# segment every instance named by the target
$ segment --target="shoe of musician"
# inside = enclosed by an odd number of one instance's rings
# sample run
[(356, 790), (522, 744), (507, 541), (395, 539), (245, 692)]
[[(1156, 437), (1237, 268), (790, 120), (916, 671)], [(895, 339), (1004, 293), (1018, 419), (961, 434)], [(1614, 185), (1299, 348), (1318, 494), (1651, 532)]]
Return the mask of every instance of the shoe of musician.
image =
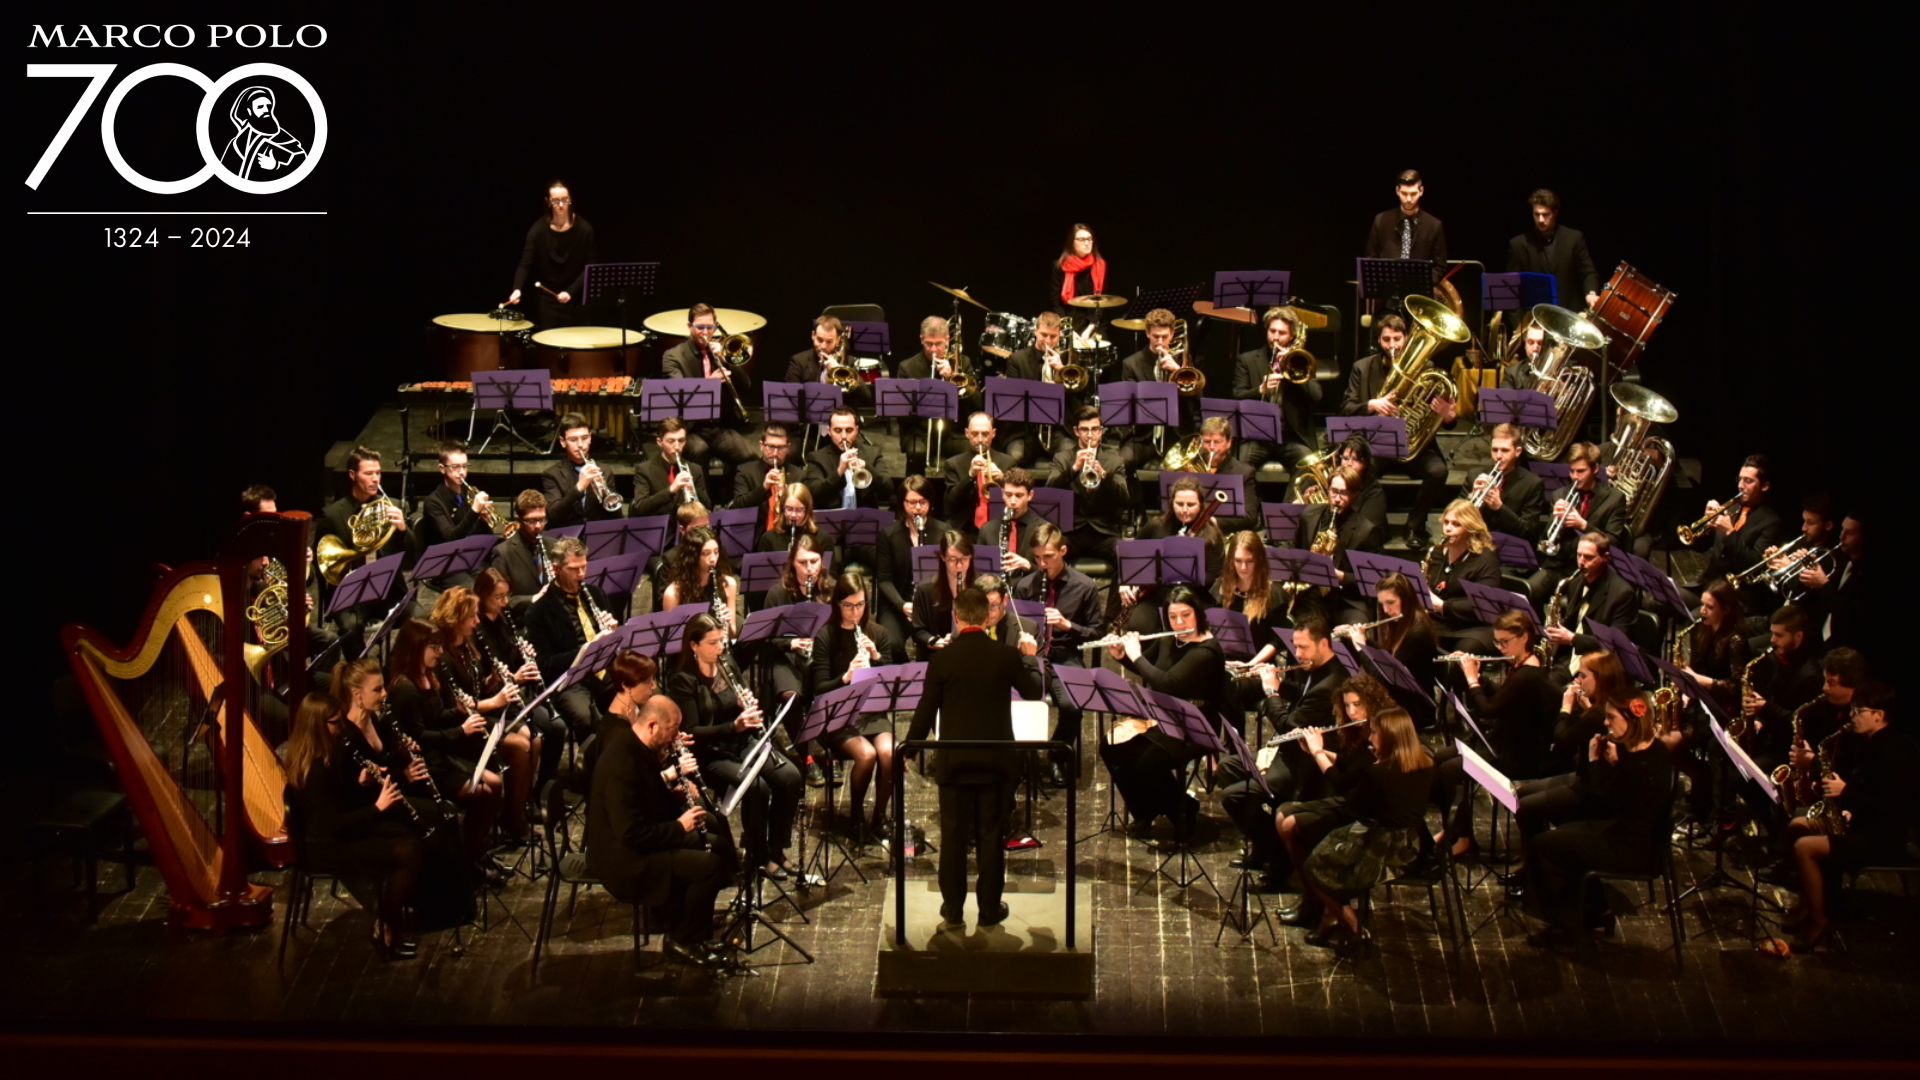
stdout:
[(964, 927), (964, 904), (951, 904), (943, 902), (940, 908), (943, 927)]
[(684, 963), (705, 967), (714, 965), (721, 960), (720, 952), (713, 942), (683, 942), (667, 937), (663, 947), (664, 954), (669, 958)]
[(807, 786), (816, 788), (825, 786), (826, 780), (825, 774), (820, 765), (809, 756), (805, 768), (805, 782)]
[(488, 889), (498, 890), (504, 888), (509, 879), (509, 872), (503, 867), (488, 858), (475, 865), (475, 871), (480, 877)]
[(767, 862), (764, 872), (767, 878), (774, 881), (788, 881), (790, 876), (787, 867), (773, 862)]
[(1057, 762), (1049, 763), (1046, 779), (1049, 786), (1056, 789), (1064, 789), (1069, 786), (1063, 767)]
[(1370, 933), (1364, 930), (1356, 935), (1342, 926), (1337, 931), (1333, 944), (1336, 955), (1342, 959), (1361, 961), (1372, 959), (1376, 953), (1375, 945)]
[(1343, 925), (1336, 923), (1333, 926), (1321, 927), (1317, 926), (1302, 938), (1306, 944), (1318, 948), (1337, 948), (1346, 939), (1347, 931)]
[(1316, 927), (1323, 913), (1321, 905), (1309, 896), (1293, 907), (1279, 909), (1275, 914), (1278, 921), (1286, 925), (1298, 927)]
[(1420, 527), (1409, 526), (1405, 538), (1405, 543), (1408, 550), (1415, 553), (1424, 552), (1432, 545), (1422, 522)]
[(982, 927), (991, 927), (1000, 925), (1009, 916), (1009, 905), (1004, 901), (1000, 901), (993, 911), (982, 911), (978, 919), (978, 925)]

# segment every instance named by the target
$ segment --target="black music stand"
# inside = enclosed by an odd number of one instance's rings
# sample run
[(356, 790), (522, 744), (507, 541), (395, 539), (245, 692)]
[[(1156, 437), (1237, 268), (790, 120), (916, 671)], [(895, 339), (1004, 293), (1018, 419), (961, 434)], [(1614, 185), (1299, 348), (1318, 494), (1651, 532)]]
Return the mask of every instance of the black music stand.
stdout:
[[(1430, 260), (1401, 259), (1397, 258), (1380, 259), (1360, 257), (1356, 261), (1356, 285), (1361, 312), (1370, 317), (1378, 306), (1377, 302), (1385, 300), (1387, 311), (1398, 314), (1405, 295), (1426, 295), (1432, 290), (1437, 271), (1436, 265)], [(1356, 320), (1356, 356), (1365, 351), (1359, 348), (1359, 320)]]
[(630, 298), (645, 298), (655, 294), (660, 262), (610, 262), (588, 264), (584, 267), (583, 286), (583, 306), (611, 296), (617, 305), (623, 360), (625, 347), (631, 342), (644, 342), (653, 335), (645, 329), (629, 333), (626, 304)]
[(1121, 318), (1141, 319), (1154, 309), (1163, 308), (1173, 312), (1177, 318), (1186, 318), (1194, 314), (1193, 305), (1207, 289), (1207, 283), (1203, 281), (1189, 284), (1149, 288), (1137, 287), (1135, 296), (1122, 311)]
[(1336, 447), (1352, 435), (1359, 434), (1368, 441), (1370, 449), (1375, 457), (1396, 460), (1405, 460), (1408, 448), (1407, 428), (1404, 419), (1399, 417), (1363, 416), (1347, 417), (1329, 416), (1327, 420), (1328, 430), (1328, 445)]
[[(1165, 693), (1141, 687), (1137, 695), (1146, 715), (1157, 722), (1162, 733), (1201, 750), (1201, 756), (1222, 754), (1225, 748), (1205, 716), (1188, 701)], [(1210, 878), (1193, 847), (1191, 839), (1181, 840), (1176, 837), (1150, 876), (1144, 880), (1138, 892), (1155, 878), (1164, 878), (1184, 890), (1202, 881), (1224, 908), (1226, 901)], [(1177, 858), (1180, 866), (1176, 873), (1168, 873), (1167, 868)]]
[[(1749, 939), (1756, 942), (1762, 937), (1765, 924), (1773, 921), (1761, 909), (1780, 912), (1781, 906), (1770, 898), (1760, 895), (1758, 874), (1750, 874), (1748, 882), (1744, 884), (1727, 871), (1725, 857), (1727, 843), (1716, 844), (1714, 869), (1682, 893), (1673, 903), (1677, 904), (1686, 898), (1712, 889), (1733, 888), (1749, 895)], [(1755, 763), (1750, 756), (1725, 729), (1719, 719), (1721, 712), (1716, 705), (1709, 708), (1708, 728), (1737, 774), (1753, 782), (1777, 805), (1780, 801), (1778, 788), (1769, 774)], [(1716, 792), (1716, 817), (1725, 812), (1725, 785), (1719, 785)], [(1703, 933), (1717, 932), (1719, 924), (1711, 923)], [(1695, 700), (1704, 703), (1712, 701), (1710, 697), (1703, 695)]]
[(469, 425), (468, 442), (472, 440), (475, 421), (480, 410), (486, 409), (494, 411), (494, 423), (486, 438), (472, 453), (477, 456), (485, 453), (493, 438), (503, 432), (507, 435), (508, 456), (511, 467), (513, 442), (517, 441), (536, 454), (544, 455), (552, 453), (552, 443), (543, 450), (519, 433), (511, 421), (510, 412), (552, 412), (554, 407), (550, 372), (543, 369), (476, 371), (472, 373), (473, 401)]
[(1536, 550), (1533, 544), (1519, 537), (1495, 531), (1490, 533), (1498, 558), (1503, 566), (1526, 573), (1538, 568), (1539, 564)]
[(959, 423), (959, 404), (958, 387), (944, 379), (879, 378), (874, 384), (877, 417), (901, 420), (924, 419), (927, 424), (927, 445), (925, 471), (931, 472), (938, 452), (939, 440), (936, 436), (936, 424)]
[(1232, 438), (1244, 441), (1261, 441), (1275, 443), (1282, 441), (1283, 429), (1282, 415), (1278, 405), (1268, 401), (1209, 398), (1202, 398), (1200, 402), (1202, 418), (1225, 417), (1232, 423)]
[[(1046, 487), (1037, 487), (1032, 490), (1029, 511), (1061, 529), (1063, 533), (1071, 533), (1076, 525), (1075, 506), (1075, 492), (1070, 489)], [(1000, 521), (1004, 516), (1004, 501), (1001, 488), (997, 485), (988, 488), (989, 520)]]
[(1484, 388), (1476, 393), (1475, 402), (1483, 423), (1494, 425), (1505, 423), (1540, 429), (1554, 429), (1558, 423), (1557, 405), (1552, 397), (1540, 391), (1496, 388)]
[(1339, 639), (1333, 639), (1331, 647), (1335, 657), (1350, 675), (1359, 674), (1363, 669), (1359, 659), (1354, 655), (1346, 641)]
[(371, 560), (348, 572), (332, 590), (323, 615), (329, 619), (350, 608), (383, 601), (390, 594), (393, 583), (400, 574), (404, 553), (397, 553)]
[[(1111, 718), (1146, 712), (1139, 700), (1135, 686), (1116, 672), (1100, 667), (1080, 667), (1068, 665), (1054, 667), (1054, 671), (1070, 701), (1087, 713), (1103, 714)], [(1125, 819), (1117, 809), (1115, 798), (1116, 787), (1109, 778), (1107, 814), (1098, 828), (1075, 842), (1081, 843), (1105, 833), (1125, 830)], [(1097, 722), (1103, 747), (1110, 744), (1110, 725)]]
[[(795, 733), (795, 745), (800, 746), (857, 722), (865, 707), (870, 687), (864, 682), (856, 682), (815, 697), (812, 701), (807, 715)], [(835, 833), (837, 818), (837, 799), (830, 788), (826, 796), (827, 821), (813, 855), (819, 866), (818, 878), (823, 884), (830, 883), (840, 868), (852, 868), (863, 885), (868, 880), (854, 861), (852, 852)], [(832, 854), (836, 849), (840, 856), (839, 866), (832, 865)], [(803, 855), (802, 874), (809, 872), (810, 863)], [(856, 807), (855, 824), (859, 820)]]
[(818, 510), (814, 516), (815, 524), (823, 531), (831, 534), (836, 547), (845, 552), (851, 547), (877, 544), (881, 533), (893, 522), (893, 515), (885, 510), (877, 508)]
[(543, 538), (550, 544), (563, 537), (582, 537), (584, 530), (584, 524), (546, 529), (543, 533)]
[(1160, 540), (1121, 540), (1117, 542), (1119, 584), (1145, 588), (1157, 584), (1195, 583), (1206, 585), (1205, 541), (1197, 537), (1171, 537)]
[(764, 530), (765, 507), (760, 505), (713, 510), (709, 512), (709, 526), (714, 529), (724, 552), (732, 559), (738, 560), (753, 552)]
[(1423, 598), (1431, 594), (1432, 587), (1419, 564), (1410, 560), (1360, 551), (1348, 552), (1350, 566), (1361, 594), (1368, 597), (1376, 596), (1379, 579), (1398, 572), (1413, 584), (1417, 596)]
[(1290, 296), (1291, 271), (1267, 270), (1266, 271), (1214, 272), (1212, 298), (1216, 307), (1238, 307), (1258, 312), (1262, 308), (1285, 304)]
[(500, 541), (500, 537), (489, 532), (430, 546), (416, 562), (413, 570), (406, 575), (408, 582), (424, 582), (459, 573), (470, 573), (478, 568)]
[(1463, 580), (1459, 583), (1472, 601), (1476, 615), (1482, 622), (1491, 625), (1507, 610), (1518, 610), (1528, 615), (1536, 628), (1541, 628), (1542, 622), (1540, 615), (1526, 596), (1508, 590), (1481, 585), (1475, 582)]
[(763, 382), (763, 410), (767, 420), (797, 425), (815, 425), (828, 422), (833, 411), (843, 405), (844, 393), (839, 387), (824, 383)]
[[(1279, 936), (1271, 921), (1264, 899), (1251, 883), (1255, 869), (1250, 838), (1243, 835), (1240, 866), (1235, 875), (1235, 882), (1224, 902), (1221, 921), (1215, 943), (1217, 948), (1230, 926), (1239, 934), (1241, 944), (1252, 944), (1256, 927), (1265, 922), (1273, 947), (1279, 946)], [(1275, 794), (1266, 780), (1256, 758), (1238, 729), (1228, 723), (1222, 729), (1232, 750), (1240, 759), (1249, 776), (1254, 779), (1270, 804), (1275, 798)]]
[(1645, 591), (1656, 603), (1664, 605), (1679, 619), (1692, 621), (1692, 612), (1684, 596), (1669, 576), (1661, 572), (1650, 562), (1626, 551), (1616, 550), (1613, 554), (1614, 569), (1632, 585)]
[(1302, 516), (1306, 508), (1305, 504), (1288, 503), (1262, 502), (1262, 508), (1266, 534), (1270, 538), (1276, 540), (1293, 538), (1297, 535)]
[[(727, 924), (719, 938), (739, 957), (748, 956), (774, 944), (772, 939), (755, 945), (755, 928), (762, 928), (800, 954), (803, 964), (815, 963), (814, 956), (763, 914), (765, 910), (782, 902), (789, 904), (805, 924), (812, 921), (784, 887), (768, 876), (763, 865), (742, 866), (739, 885), (728, 909)], [(719, 811), (722, 816), (730, 816), (750, 790), (773, 753), (772, 743), (797, 698), (789, 698), (772, 720), (764, 720), (762, 733), (749, 747), (743, 760), (752, 763), (742, 774)], [(759, 974), (736, 959), (720, 970), (725, 974)], [(803, 872), (797, 876), (797, 888), (803, 890), (812, 884)], [(779, 895), (773, 900), (764, 899), (764, 888), (771, 883)]]
[(1245, 484), (1241, 476), (1234, 474), (1161, 471), (1157, 477), (1161, 501), (1165, 506), (1171, 486), (1184, 479), (1191, 479), (1200, 484), (1204, 492), (1203, 498), (1210, 502), (1216, 499), (1216, 493), (1224, 491), (1230, 497), (1224, 502), (1217, 503), (1216, 516), (1232, 518), (1244, 515), (1246, 507)]
[(580, 534), (588, 549), (588, 558), (592, 560), (643, 553), (649, 559), (663, 551), (671, 524), (668, 515), (604, 519), (586, 522)]
[(702, 378), (682, 378), (678, 379), (651, 379), (644, 382), (637, 416), (642, 423), (650, 426), (670, 417), (676, 417), (688, 423), (706, 423), (718, 420), (721, 414), (721, 392), (723, 380)]

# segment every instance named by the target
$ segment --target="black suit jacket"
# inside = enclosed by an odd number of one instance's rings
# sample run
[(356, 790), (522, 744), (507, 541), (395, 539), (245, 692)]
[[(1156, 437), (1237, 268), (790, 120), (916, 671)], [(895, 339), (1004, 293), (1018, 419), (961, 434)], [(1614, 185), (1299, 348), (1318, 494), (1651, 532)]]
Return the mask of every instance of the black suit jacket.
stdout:
[[(1772, 506), (1764, 504), (1747, 510), (1746, 521), (1739, 530), (1723, 534), (1709, 529), (1708, 560), (1705, 581), (1738, 572), (1760, 561), (1767, 547), (1784, 544), (1792, 531), (1788, 524)], [(1763, 585), (1760, 594), (1742, 593), (1743, 600), (1757, 600), (1768, 594)], [(1750, 608), (1749, 614), (1762, 614)]]
[[(1416, 212), (1410, 255), (1412, 259), (1444, 262), (1448, 256), (1443, 222), (1422, 208)], [(1370, 229), (1366, 247), (1366, 258), (1397, 259), (1401, 257), (1401, 211), (1396, 207), (1376, 215)]]
[[(1500, 492), (1502, 504), (1498, 511), (1482, 505), (1481, 513), (1489, 529), (1531, 541), (1535, 540), (1546, 519), (1547, 503), (1544, 482), (1521, 460), (1504, 477)], [(1459, 497), (1466, 500), (1472, 493), (1477, 473), (1468, 478), (1460, 489)]]
[[(837, 469), (842, 453), (830, 440), (806, 457), (803, 481), (812, 493), (816, 510), (839, 509), (846, 479)], [(855, 503), (858, 508), (890, 508), (893, 501), (893, 481), (881, 473), (879, 467), (879, 450), (875, 445), (857, 440), (855, 444), (874, 478), (866, 489), (855, 489)]]
[[(935, 652), (927, 667), (921, 700), (908, 733), (908, 740), (925, 739), (932, 734), (937, 713), (941, 714), (942, 737), (953, 740), (1010, 740), (1013, 736), (1011, 717), (1011, 692), (1017, 690), (1027, 700), (1038, 698), (1042, 688), (1037, 674), (1025, 665), (1018, 653), (988, 638), (983, 631), (958, 634), (948, 646)], [(963, 773), (987, 773), (1011, 782), (1019, 766), (1020, 756), (1015, 750), (959, 749), (936, 752), (932, 770), (937, 783), (944, 785), (960, 781)]]
[[(1283, 424), (1282, 441), (1311, 449), (1318, 447), (1312, 420), (1314, 408), (1322, 400), (1323, 391), (1316, 377), (1302, 384), (1282, 382), (1280, 406)], [(1264, 347), (1240, 354), (1236, 359), (1232, 387), (1232, 397), (1239, 400), (1263, 400), (1258, 387), (1272, 371), (1272, 352)]]
[[(683, 498), (679, 493), (669, 489), (670, 480), (665, 459), (649, 456), (634, 469), (635, 495), (630, 507), (632, 516), (650, 516), (674, 513)], [(683, 458), (681, 465), (691, 473), (696, 497), (702, 505), (713, 508), (707, 486), (707, 470)]]
[[(620, 513), (606, 511), (590, 486), (584, 492), (577, 489), (579, 470), (568, 460), (563, 457), (541, 473), (539, 482), (542, 493), (547, 498), (548, 528), (560, 528), (619, 517)], [(609, 475), (604, 479), (610, 489), (614, 491), (614, 478)]]
[[(982, 408), (984, 397), (984, 377), (972, 356), (962, 353), (958, 359), (957, 367), (960, 371), (973, 373), (977, 384), (983, 388), (972, 395), (964, 395), (959, 398), (959, 424), (963, 427), (968, 415)], [(904, 359), (895, 370), (896, 377), (907, 379), (927, 379), (935, 377), (932, 359), (923, 351)]]
[[(1033, 533), (1044, 520), (1029, 508), (1029, 512), (1014, 519), (1014, 553), (1032, 563)], [(992, 517), (978, 532), (975, 543), (977, 548), (989, 548), (1004, 549), (1004, 518)], [(968, 528), (964, 525), (959, 529), (964, 533)]]
[[(1357, 360), (1350, 374), (1348, 387), (1341, 406), (1341, 414), (1345, 416), (1356, 416), (1367, 415), (1367, 403), (1383, 391), (1390, 366), (1383, 355), (1376, 352)], [(1428, 370), (1433, 371), (1441, 370), (1429, 361)], [(1443, 425), (1449, 430), (1453, 429), (1454, 423)], [(1427, 449), (1434, 448), (1430, 443)]]
[(1582, 231), (1558, 225), (1551, 245), (1534, 228), (1514, 237), (1510, 240), (1507, 272), (1532, 272), (1553, 274), (1556, 280), (1559, 305), (1578, 312), (1586, 307), (1586, 293), (1598, 293), (1601, 284)]
[[(573, 599), (556, 586), (529, 608), (526, 618), (528, 641), (534, 646), (543, 678), (551, 680), (564, 673), (573, 662), (579, 650), (586, 642), (585, 633), (576, 615)], [(612, 614), (613, 610), (605, 594), (592, 584), (584, 584), (581, 592), (591, 600), (592, 609)]]
[(481, 517), (474, 509), (471, 501), (457, 495), (443, 483), (438, 485), (423, 500), (423, 511), (420, 528), (422, 550), (435, 544), (458, 540), (489, 531)]
[[(897, 521), (882, 534), (876, 553), (876, 583), (884, 602), (895, 610), (903, 610), (906, 603), (911, 602), (915, 584), (912, 549), (915, 545), (906, 524)], [(930, 518), (921, 534), (921, 544), (936, 543), (947, 529), (946, 523)]]
[[(1596, 485), (1587, 516), (1587, 529), (1607, 534), (1615, 545), (1628, 545), (1631, 538), (1628, 532), (1629, 521), (1624, 496), (1610, 483), (1601, 482)], [(1580, 531), (1569, 527), (1561, 530), (1559, 551), (1553, 558), (1542, 558), (1543, 565), (1565, 571), (1574, 565)], [(1560, 488), (1546, 497), (1547, 505), (1541, 527), (1543, 532), (1552, 526), (1552, 503), (1564, 498), (1575, 498), (1578, 494), (1571, 488)]]
[[(784, 380), (789, 383), (823, 383), (824, 364), (816, 352), (811, 348), (790, 357)], [(861, 379), (852, 390), (843, 392), (843, 400), (846, 405), (863, 414), (871, 414), (875, 405), (872, 386)]]
[[(331, 535), (351, 545), (352, 539), (350, 519), (364, 506), (350, 494), (329, 503), (315, 532), (316, 538)], [(365, 558), (352, 564), (348, 572), (372, 561), (398, 553), (404, 553), (403, 569), (410, 568), (420, 552), (419, 539), (413, 529), (396, 529), (385, 543)], [(327, 597), (331, 595), (332, 586), (326, 586), (323, 578), (322, 583)]]
[(1894, 594), (1867, 560), (1850, 561), (1840, 555), (1829, 577), (1827, 585), (1802, 599), (1811, 619), (1811, 636), (1817, 639), (1825, 634), (1824, 647), (1829, 649), (1843, 646), (1870, 651), (1892, 640), (1890, 611)]
[(677, 820), (685, 810), (684, 800), (661, 779), (662, 762), (641, 742), (628, 723), (603, 725), (597, 745), (601, 748), (593, 771), (586, 825), (587, 860), (589, 868), (618, 900), (657, 906), (669, 901), (672, 852), (700, 848), (699, 834), (686, 831)]
[[(727, 508), (743, 508), (747, 506), (758, 506), (764, 508), (768, 500), (765, 484), (769, 467), (763, 460), (755, 460), (738, 465), (735, 474), (732, 499), (727, 504)], [(800, 481), (805, 466), (790, 457), (783, 467), (785, 481), (790, 483)]]
[[(969, 451), (944, 459), (940, 478), (945, 487), (942, 510), (946, 520), (964, 532), (973, 530), (975, 514), (979, 502), (977, 485), (973, 481), (971, 464), (975, 455)], [(994, 466), (1004, 474), (1016, 465), (1011, 456), (998, 450), (991, 450), (989, 456)], [(989, 487), (998, 486), (990, 483)]]
[(1280, 691), (1263, 702), (1259, 710), (1276, 732), (1306, 727), (1330, 727), (1338, 722), (1336, 706), (1341, 687), (1348, 678), (1348, 672), (1336, 657), (1312, 671), (1293, 671), (1285, 676)]
[[(517, 534), (496, 546), (488, 564), (508, 578), (511, 595), (516, 599), (529, 598), (547, 583), (547, 578), (532, 544)], [(551, 561), (551, 547), (547, 546), (549, 561)], [(547, 545), (543, 536), (537, 543)]]
[(1078, 452), (1075, 444), (1060, 445), (1053, 457), (1053, 473), (1045, 486), (1072, 491), (1074, 499), (1077, 523), (1080, 528), (1091, 528), (1103, 535), (1120, 536), (1133, 499), (1118, 450), (1103, 446), (1096, 452), (1096, 460), (1105, 473), (1103, 481), (1090, 492), (1081, 485), (1079, 473), (1072, 467)]
[[(1335, 527), (1340, 547), (1334, 558), (1337, 567), (1344, 575), (1343, 585), (1339, 591), (1352, 604), (1365, 607), (1367, 600), (1361, 592), (1349, 558), (1350, 553), (1355, 550), (1379, 554), (1385, 540), (1385, 534), (1378, 531), (1372, 519), (1356, 510), (1350, 510)], [(1329, 504), (1311, 504), (1300, 516), (1298, 528), (1289, 546), (1299, 550), (1309, 550), (1317, 534), (1328, 526), (1332, 510)]]
[(1639, 610), (1638, 591), (1609, 566), (1597, 581), (1588, 584), (1582, 576), (1567, 585), (1566, 625), (1575, 631), (1573, 644), (1576, 652), (1581, 654), (1605, 648), (1599, 639), (1580, 630), (1585, 621), (1598, 622), (1624, 632), (1630, 632)]
[[(705, 378), (705, 366), (701, 354), (689, 338), (669, 350), (662, 356), (662, 377), (674, 379)], [(741, 415), (732, 394), (721, 387), (719, 391), (721, 404), (720, 420), (717, 424), (702, 424), (698, 430), (710, 430), (715, 427), (725, 427), (743, 431), (748, 418)], [(755, 400), (754, 385), (749, 366), (741, 369), (727, 369), (729, 377), (742, 402)], [(716, 354), (712, 360), (717, 367), (721, 363)]]

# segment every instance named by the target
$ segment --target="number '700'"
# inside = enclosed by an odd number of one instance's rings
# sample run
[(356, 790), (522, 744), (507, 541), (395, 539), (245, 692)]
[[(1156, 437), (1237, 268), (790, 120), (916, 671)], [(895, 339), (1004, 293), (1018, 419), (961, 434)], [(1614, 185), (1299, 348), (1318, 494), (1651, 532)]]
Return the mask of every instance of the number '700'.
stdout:
[[(279, 64), (266, 63), (243, 64), (214, 81), (192, 67), (175, 63), (156, 63), (133, 70), (109, 93), (100, 118), (101, 145), (114, 168), (129, 184), (149, 193), (167, 195), (193, 190), (214, 175), (235, 190), (256, 194), (270, 194), (288, 189), (304, 179), (319, 161), (326, 147), (328, 127), (324, 106), (311, 84), (301, 75)], [(144, 175), (127, 163), (118, 146), (115, 131), (116, 116), (128, 93), (148, 79), (167, 75), (187, 80), (204, 90), (192, 131), (205, 165), (187, 178), (160, 181)], [(297, 148), (296, 152), (276, 156), (270, 152), (258, 154), (260, 171), (273, 174), (267, 179), (257, 179), (251, 160), (237, 168), (225, 162), (213, 144), (208, 124), (214, 107), (241, 81), (271, 75), (298, 90), (310, 106), (314, 128), (310, 144), (303, 144), (293, 135), (279, 141)], [(90, 81), (31, 171), (25, 184), (36, 191), (119, 65), (111, 64), (28, 64), (28, 78), (84, 78)], [(271, 103), (271, 90), (261, 89), (259, 97)], [(243, 96), (255, 89), (251, 87), (239, 91)], [(241, 115), (237, 104), (232, 115)], [(236, 140), (248, 134), (242, 129)]]

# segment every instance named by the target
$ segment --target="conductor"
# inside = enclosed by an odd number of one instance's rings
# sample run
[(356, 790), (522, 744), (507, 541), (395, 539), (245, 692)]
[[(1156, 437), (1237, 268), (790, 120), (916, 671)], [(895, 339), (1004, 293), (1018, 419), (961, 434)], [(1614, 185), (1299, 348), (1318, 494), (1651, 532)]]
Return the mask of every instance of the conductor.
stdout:
[[(1043, 690), (1037, 673), (1023, 660), (1038, 651), (1032, 639), (1023, 639), (1016, 653), (983, 632), (989, 616), (988, 596), (978, 587), (970, 586), (958, 592), (952, 608), (956, 630), (950, 644), (934, 653), (926, 672), (922, 697), (908, 734), (908, 741), (925, 739), (933, 730), (936, 714), (944, 712), (941, 736), (948, 740), (1012, 740), (1011, 690), (1018, 690), (1024, 699), (1037, 699)], [(1000, 925), (1009, 912), (1003, 900), (1005, 857), (1001, 829), (1010, 807), (1020, 758), (1016, 749), (963, 749), (937, 750), (930, 771), (940, 788), (939, 799), (942, 836), (939, 876), (944, 924), (963, 924), (967, 884), (967, 848), (971, 842), (979, 853), (978, 924), (983, 927)]]

